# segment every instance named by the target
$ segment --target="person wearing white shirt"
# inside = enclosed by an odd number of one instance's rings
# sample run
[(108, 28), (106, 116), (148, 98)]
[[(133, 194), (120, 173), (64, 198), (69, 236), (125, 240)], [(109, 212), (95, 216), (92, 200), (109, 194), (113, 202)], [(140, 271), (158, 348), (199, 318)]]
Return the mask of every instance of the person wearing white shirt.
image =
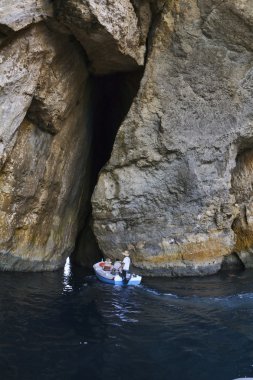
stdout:
[(121, 269), (122, 267), (122, 275), (123, 283), (126, 283), (127, 281), (127, 275), (129, 271), (131, 262), (129, 255), (129, 253), (128, 251), (124, 251), (122, 254), (125, 256), (122, 262)]

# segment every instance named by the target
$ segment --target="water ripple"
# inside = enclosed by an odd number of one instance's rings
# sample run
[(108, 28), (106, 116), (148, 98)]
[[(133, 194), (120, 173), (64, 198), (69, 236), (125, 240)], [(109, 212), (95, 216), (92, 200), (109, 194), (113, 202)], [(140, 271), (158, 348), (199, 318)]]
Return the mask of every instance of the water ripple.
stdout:
[(175, 279), (144, 279), (143, 284), (136, 287), (115, 287), (98, 282), (95, 276), (71, 265), (68, 261), (64, 270), (52, 273), (0, 273), (0, 328), (1, 332), (0, 347), (1, 378), (5, 380), (83, 379), (87, 380), (106, 379), (124, 380), (128, 378), (169, 380), (230, 380), (237, 377), (252, 376), (253, 336), (253, 272), (249, 271), (233, 274), (224, 274), (203, 278)]

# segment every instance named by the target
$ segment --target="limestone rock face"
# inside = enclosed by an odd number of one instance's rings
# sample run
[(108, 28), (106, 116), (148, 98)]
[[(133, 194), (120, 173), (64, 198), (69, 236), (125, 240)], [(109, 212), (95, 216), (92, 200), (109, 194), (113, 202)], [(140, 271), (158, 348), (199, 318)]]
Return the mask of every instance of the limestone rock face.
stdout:
[(147, 274), (172, 276), (181, 275), (211, 274), (219, 270), (226, 255), (237, 252), (246, 266), (252, 263), (251, 255), (253, 226), (252, 187), (252, 152), (253, 128), (252, 108), (253, 104), (253, 25), (251, 0), (232, 1), (200, 0), (182, 1), (167, 2), (155, 31), (141, 87), (128, 115), (119, 130), (110, 161), (102, 171), (93, 196), (94, 230), (101, 248), (107, 256), (118, 257), (122, 250), (130, 249), (134, 265)]
[(32, 100), (33, 94), (35, 90), (42, 63), (40, 56), (40, 35), (37, 28), (23, 32), (11, 45), (4, 46), (0, 53), (1, 74), (0, 79), (1, 92), (0, 103), (1, 136), (0, 137), (0, 164), (2, 165), (8, 152), (12, 147), (16, 138), (16, 131), (24, 118)]
[(67, 256), (73, 251), (78, 228), (80, 204), (87, 205), (89, 193), (89, 159), (91, 140), (91, 134), (88, 124), (88, 108), (89, 94), (88, 75), (85, 61), (79, 47), (66, 36), (55, 33), (42, 24), (38, 24), (27, 29), (14, 36), (13, 41), (1, 50), (1, 101), (0, 126), (1, 130), (0, 215), (0, 270), (51, 270), (63, 265)]
[(26, 0), (22, 1), (8, 0), (1, 0), (0, 9), (0, 30), (8, 30), (17, 31), (22, 29), (30, 25), (30, 24), (39, 22), (53, 16), (53, 6), (51, 0)]
[(97, 74), (106, 74), (118, 71), (123, 71), (132, 70), (144, 63), (145, 45), (148, 31), (151, 19), (151, 13), (148, 0), (136, 5), (137, 13), (130, 0), (90, 0), (86, 1), (80, 0), (63, 0), (57, 2), (57, 19), (67, 26), (81, 43), (87, 53), (91, 66), (91, 70)]
[(42, 24), (38, 24), (31, 28), (19, 33), (13, 42), (4, 46), (0, 53), (1, 70), (0, 83), (1, 88), (0, 107), (1, 111), (0, 116), (1, 123), (0, 148), (0, 164), (4, 161), (6, 154), (13, 145), (15, 141), (16, 137), (15, 133), (29, 109), (29, 117), (36, 121), (39, 127), (46, 129), (53, 133), (60, 129), (63, 121), (78, 100), (79, 92), (83, 85), (84, 79), (87, 75), (79, 72), (81, 59), (75, 45), (69, 43), (68, 37), (55, 34), (50, 31)]
[[(55, 269), (64, 264), (65, 258), (72, 253), (76, 244), (76, 238), (90, 213), (90, 199), (93, 183), (97, 173), (92, 173), (91, 151), (93, 140), (94, 107), (91, 103), (94, 92), (91, 87), (97, 80), (88, 78), (91, 71), (101, 74), (135, 69), (144, 64), (145, 47), (151, 19), (151, 8), (148, 0), (130, 2), (129, 0), (111, 1), (99, 1), (95, 0), (83, 1), (74, 0), (60, 1), (43, 0), (7, 1), (3, 0), (0, 5), (0, 203), (0, 270), (40, 270)], [(85, 232), (88, 237), (93, 235), (87, 224)]]

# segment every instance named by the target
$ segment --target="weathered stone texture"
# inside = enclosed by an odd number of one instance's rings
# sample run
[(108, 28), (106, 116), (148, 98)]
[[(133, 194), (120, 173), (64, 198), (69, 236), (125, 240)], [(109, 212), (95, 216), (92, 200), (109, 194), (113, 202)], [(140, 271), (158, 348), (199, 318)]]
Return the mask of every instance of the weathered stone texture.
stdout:
[(136, 14), (133, 6), (129, 0), (90, 0), (86, 1), (78, 0), (65, 0), (58, 2), (57, 10), (58, 20), (68, 27), (81, 43), (87, 54), (91, 65), (90, 69), (97, 74), (106, 74), (117, 71), (123, 71), (132, 70), (137, 67), (144, 64), (145, 45), (151, 17), (151, 13), (148, 1), (143, 2), (137, 7), (138, 15)]
[(54, 269), (63, 264), (65, 259), (74, 249), (76, 237), (90, 211), (89, 203), (92, 185), (97, 173), (91, 173), (92, 116), (93, 108), (90, 103), (90, 85), (87, 61), (92, 63), (90, 69), (101, 74), (134, 69), (144, 64), (145, 46), (151, 18), (149, 1), (136, 2), (135, 7), (129, 0), (113, 1), (70, 1), (28, 0), (21, 2), (3, 0), (0, 5), (0, 175), (0, 269), (12, 270), (31, 270)]
[(53, 8), (52, 1), (48, 0), (26, 0), (22, 1), (10, 0), (1, 0), (0, 7), (0, 29), (16, 31), (20, 30), (34, 23), (44, 20), (53, 16)]
[(52, 33), (44, 25), (40, 24), (18, 34), (14, 41), (3, 48), (0, 53), (0, 70), (1, 74), (0, 79), (1, 92), (0, 101), (0, 120), (1, 124), (0, 147), (0, 164), (4, 162), (6, 155), (15, 142), (17, 130), (32, 103), (32, 106), (29, 111), (30, 117), (36, 121), (41, 128), (52, 130), (52, 133), (60, 129), (61, 124), (77, 101), (79, 96), (79, 92), (82, 87), (84, 82), (83, 75), (80, 71), (80, 55), (73, 44), (70, 44), (67, 37)]
[(232, 175), (238, 153), (250, 146), (253, 134), (252, 114), (253, 34), (250, 1), (180, 1), (167, 3), (153, 39), (150, 53), (139, 93), (118, 133), (110, 161), (101, 174), (93, 198), (94, 229), (101, 248), (107, 256), (116, 257), (123, 249), (130, 248), (135, 266), (152, 275), (189, 275), (214, 273), (220, 269), (224, 257), (235, 250), (235, 237), (232, 224), (246, 200), (238, 200), (232, 184)]
[(76, 44), (70, 41), (68, 36), (60, 35), (51, 31), (43, 24), (38, 24), (18, 34), (1, 52), (1, 108), (0, 119), (2, 148), (1, 152), (0, 195), (0, 269), (9, 270), (50, 270), (62, 266), (67, 256), (73, 251), (78, 230), (80, 203), (85, 209), (90, 191), (89, 184), (89, 160), (91, 140), (91, 132), (88, 125), (88, 112), (89, 92), (87, 67), (82, 54)]

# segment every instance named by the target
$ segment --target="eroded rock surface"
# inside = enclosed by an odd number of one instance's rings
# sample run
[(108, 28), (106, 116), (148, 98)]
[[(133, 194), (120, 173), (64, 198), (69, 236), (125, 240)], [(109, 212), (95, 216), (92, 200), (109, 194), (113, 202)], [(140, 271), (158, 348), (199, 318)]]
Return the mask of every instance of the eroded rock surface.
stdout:
[(232, 227), (236, 235), (235, 251), (243, 263), (247, 267), (253, 267), (253, 197), (252, 199), (253, 192), (252, 184), (253, 172), (253, 153), (251, 147), (251, 142), (249, 139), (241, 151), (239, 151), (236, 161), (236, 166), (233, 171), (232, 176), (232, 187), (239, 209), (239, 213), (233, 223)]
[[(252, 178), (251, 161), (242, 175), (248, 177), (241, 186), (248, 188), (246, 198), (237, 196), (242, 191), (234, 186), (240, 179), (240, 175), (233, 172), (240, 154), (251, 145), (253, 132), (252, 106), (253, 45), (252, 1), (218, 1), (200, 0), (167, 2), (153, 39), (150, 53), (139, 93), (118, 133), (110, 161), (101, 174), (93, 198), (94, 229), (101, 248), (108, 256), (117, 257), (122, 250), (130, 249), (135, 266), (152, 275), (158, 274), (171, 276), (182, 275), (209, 274), (219, 270), (225, 256), (240, 250), (232, 225), (235, 219), (240, 217), (240, 209), (245, 206), (252, 219), (252, 211), (247, 202), (252, 196)], [(244, 260), (246, 267), (251, 260)]]
[(0, 5), (0, 198), (0, 270), (40, 270), (55, 269), (64, 264), (65, 259), (73, 252), (77, 237), (83, 227), (85, 232), (90, 227), (85, 225), (91, 210), (90, 203), (91, 191), (97, 174), (92, 163), (92, 155), (91, 148), (95, 146), (92, 125), (98, 111), (92, 106), (95, 79), (89, 78), (91, 71), (103, 73), (131, 70), (143, 65), (146, 46), (146, 41), (151, 19), (149, 1), (136, 1), (134, 7), (129, 0), (113, 1), (72, 1), (28, 0), (21, 2), (7, 1), (3, 0)]
[(10, 0), (1, 0), (0, 9), (0, 30), (11, 31), (18, 31), (32, 24), (49, 18), (53, 16), (53, 6), (52, 1), (48, 0), (26, 0), (22, 1)]
[(144, 64), (144, 58), (146, 47), (146, 40), (151, 18), (151, 13), (148, 0), (136, 5), (138, 12), (136, 13), (130, 0), (90, 0), (86, 1), (80, 0), (64, 0), (58, 1), (57, 12), (57, 17), (64, 25), (68, 26), (73, 33), (81, 43), (88, 55), (91, 66), (91, 70), (96, 74), (106, 74), (118, 71), (125, 71), (132, 70), (139, 66)]
[(91, 132), (88, 126), (88, 104), (89, 98), (88, 73), (82, 52), (68, 37), (51, 31), (43, 24), (38, 24), (18, 34), (16, 38), (1, 50), (1, 111), (0, 115), (1, 137), (0, 210), (0, 269), (9, 270), (42, 270), (55, 269), (64, 264), (66, 258), (74, 249), (79, 220), (80, 204), (86, 207), (89, 193), (89, 160), (91, 141)]

